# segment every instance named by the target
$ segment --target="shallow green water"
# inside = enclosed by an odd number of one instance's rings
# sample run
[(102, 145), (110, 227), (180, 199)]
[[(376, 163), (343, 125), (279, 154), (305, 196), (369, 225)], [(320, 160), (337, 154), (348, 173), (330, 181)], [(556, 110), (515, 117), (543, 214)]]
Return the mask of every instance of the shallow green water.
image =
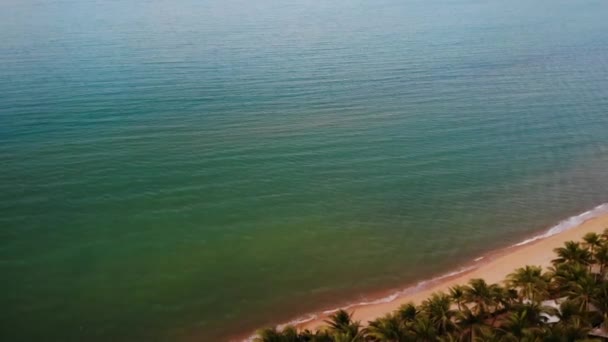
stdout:
[(353, 1), (180, 1), (8, 0), (0, 3), (0, 268), (0, 339), (8, 341), (133, 341), (220, 340), (307, 313), (364, 300), (370, 292), (399, 288), (447, 272), (492, 249), (516, 243), (564, 219), (608, 201), (608, 3), (604, 1)]

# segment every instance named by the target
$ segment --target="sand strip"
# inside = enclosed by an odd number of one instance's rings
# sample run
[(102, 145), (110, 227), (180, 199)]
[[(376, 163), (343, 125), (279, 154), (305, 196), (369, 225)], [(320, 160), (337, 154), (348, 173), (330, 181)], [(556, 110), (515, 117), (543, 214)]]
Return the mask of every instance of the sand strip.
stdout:
[[(608, 226), (608, 213), (596, 217), (590, 218), (577, 226), (555, 235), (536, 240), (520, 246), (511, 247), (492, 253), (476, 263), (473, 269), (432, 283), (427, 287), (400, 296), (390, 302), (349, 307), (348, 311), (354, 313), (354, 319), (360, 321), (365, 325), (368, 321), (373, 320), (397, 309), (400, 305), (412, 301), (417, 304), (430, 296), (433, 292), (446, 291), (452, 286), (458, 284), (466, 284), (471, 278), (483, 278), (489, 283), (498, 283), (503, 281), (509, 273), (520, 267), (527, 265), (536, 265), (546, 267), (550, 266), (550, 262), (555, 256), (553, 249), (562, 246), (564, 242), (572, 240), (580, 241), (585, 234), (589, 232), (602, 233)], [(300, 329), (316, 329), (323, 325), (328, 313), (324, 314), (316, 314), (317, 318), (301, 324), (295, 324)]]

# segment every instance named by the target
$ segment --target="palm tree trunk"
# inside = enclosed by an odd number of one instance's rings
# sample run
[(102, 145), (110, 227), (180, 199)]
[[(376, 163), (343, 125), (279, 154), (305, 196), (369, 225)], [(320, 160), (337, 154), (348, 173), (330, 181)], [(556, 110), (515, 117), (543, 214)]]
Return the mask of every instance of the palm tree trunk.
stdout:
[(498, 317), (498, 315), (494, 314), (493, 317), (492, 323), (491, 324), (493, 328), (495, 324)]

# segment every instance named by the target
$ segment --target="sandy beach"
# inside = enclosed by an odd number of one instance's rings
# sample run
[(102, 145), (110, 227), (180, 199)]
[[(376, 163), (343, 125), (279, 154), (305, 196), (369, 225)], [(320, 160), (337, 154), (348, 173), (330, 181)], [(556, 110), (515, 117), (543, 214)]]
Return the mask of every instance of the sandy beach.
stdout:
[[(400, 296), (389, 302), (353, 306), (347, 309), (353, 313), (354, 319), (360, 321), (363, 325), (396, 309), (401, 305), (411, 301), (418, 304), (435, 292), (446, 291), (453, 285), (466, 283), (472, 278), (483, 278), (489, 283), (498, 283), (503, 281), (507, 275), (517, 268), (527, 265), (536, 265), (548, 267), (555, 256), (553, 249), (560, 246), (565, 242), (571, 240), (578, 241), (588, 232), (602, 233), (608, 226), (608, 214), (603, 214), (589, 219), (576, 226), (560, 233), (543, 238), (539, 238), (522, 245), (509, 247), (491, 253), (476, 263), (469, 265), (463, 265), (463, 269), (472, 268), (467, 271), (433, 282), (427, 286)], [(317, 314), (315, 319), (296, 325), (299, 329), (313, 329), (320, 328), (330, 312)]]

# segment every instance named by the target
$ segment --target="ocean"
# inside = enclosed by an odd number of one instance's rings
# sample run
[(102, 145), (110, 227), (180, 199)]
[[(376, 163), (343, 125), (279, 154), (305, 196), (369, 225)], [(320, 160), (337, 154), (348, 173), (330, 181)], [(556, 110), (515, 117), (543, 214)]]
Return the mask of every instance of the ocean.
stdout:
[(567, 219), (608, 201), (608, 1), (351, 0), (202, 0), (5, 0), (0, 3), (0, 168), (0, 339), (4, 341), (221, 341), (323, 310), (377, 299), (374, 294), (395, 290), (453, 271), (490, 251), (524, 241)]

